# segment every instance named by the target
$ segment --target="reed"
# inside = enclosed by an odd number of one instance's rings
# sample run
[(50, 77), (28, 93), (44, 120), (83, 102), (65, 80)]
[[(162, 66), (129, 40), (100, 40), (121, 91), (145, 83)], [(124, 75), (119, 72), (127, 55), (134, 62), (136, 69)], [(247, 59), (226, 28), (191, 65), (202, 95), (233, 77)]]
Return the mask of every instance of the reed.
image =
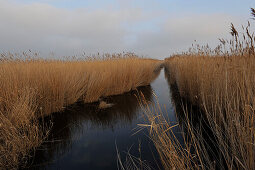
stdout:
[(19, 162), (24, 162), (27, 155), (31, 149), (34, 149), (40, 145), (48, 134), (50, 128), (39, 124), (38, 118), (43, 117), (52, 113), (62, 111), (65, 107), (78, 101), (82, 101), (86, 103), (90, 102), (94, 102), (107, 96), (112, 95), (121, 94), (141, 86), (147, 85), (157, 77), (155, 70), (161, 67), (162, 62), (157, 60), (147, 59), (141, 59), (132, 54), (127, 54), (124, 56), (117, 54), (110, 55), (106, 58), (88, 60), (64, 60), (66, 61), (57, 60), (35, 59), (26, 57), (25, 59), (17, 58), (13, 58), (11, 54), (2, 54), (0, 65), (0, 156), (0, 169), (5, 168), (17, 168)]
[[(247, 27), (243, 27), (244, 33), (239, 33), (232, 23), (231, 30), (232, 40), (226, 40), (220, 39), (221, 43), (216, 49), (211, 49), (207, 46), (202, 46), (197, 45), (188, 52), (165, 59), (165, 68), (169, 84), (175, 103), (176, 114), (179, 119), (178, 126), (183, 129), (183, 136), (182, 143), (175, 135), (172, 130), (173, 126), (164, 116), (161, 110), (146, 107), (146, 102), (142, 102), (146, 114), (149, 122), (151, 136), (160, 155), (165, 169), (255, 169), (255, 100), (254, 96), (255, 90), (255, 60), (254, 45), (255, 41), (254, 36), (250, 30), (251, 26), (249, 21)], [(251, 9), (253, 17), (255, 9)], [(182, 116), (184, 120), (179, 120)]]
[[(167, 61), (172, 79), (171, 81), (177, 85), (180, 96), (189, 101), (193, 105), (197, 106), (202, 110), (204, 118), (203, 119), (207, 120), (208, 125), (212, 130), (212, 136), (216, 138), (216, 142), (214, 143), (219, 149), (220, 154), (222, 155), (221, 166), (225, 166), (230, 169), (234, 167), (240, 169), (253, 169), (255, 166), (254, 162), (255, 158), (255, 123), (254, 106), (255, 102), (254, 97), (255, 87), (254, 85), (255, 81), (254, 77), (255, 71), (255, 57), (248, 57), (232, 56), (231, 58), (215, 57), (211, 58), (207, 56), (180, 56)], [(200, 143), (197, 142), (192, 145), (197, 145)], [(203, 152), (200, 148), (197, 152)], [(197, 114), (195, 113), (185, 113), (188, 114)], [(189, 131), (193, 131), (191, 127)], [(190, 132), (194, 134), (196, 132)]]

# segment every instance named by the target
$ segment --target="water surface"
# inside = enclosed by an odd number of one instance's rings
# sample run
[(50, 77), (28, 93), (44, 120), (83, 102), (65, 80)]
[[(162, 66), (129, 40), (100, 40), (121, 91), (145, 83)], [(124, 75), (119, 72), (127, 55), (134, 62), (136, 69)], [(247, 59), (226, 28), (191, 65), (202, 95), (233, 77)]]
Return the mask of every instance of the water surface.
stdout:
[[(104, 109), (98, 109), (98, 103), (86, 104), (77, 103), (69, 107), (63, 112), (53, 114), (49, 119), (54, 123), (48, 139), (35, 153), (35, 155), (31, 158), (28, 169), (113, 169), (117, 169), (117, 148), (124, 163), (128, 152), (135, 157), (140, 158), (153, 169), (161, 169), (160, 161), (155, 148), (148, 136), (147, 129), (139, 131), (137, 124), (149, 123), (145, 121), (137, 97), (141, 91), (145, 98), (152, 105), (157, 101), (167, 111), (169, 118), (173, 123), (176, 122), (176, 117), (174, 112), (174, 108), (171, 102), (169, 87), (164, 75), (163, 69), (157, 79), (149, 86), (141, 87), (134, 91), (120, 95), (112, 96), (103, 100), (109, 103), (115, 104), (112, 107)], [(153, 94), (154, 92), (157, 96), (157, 100)], [(177, 128), (175, 133), (179, 133)]]

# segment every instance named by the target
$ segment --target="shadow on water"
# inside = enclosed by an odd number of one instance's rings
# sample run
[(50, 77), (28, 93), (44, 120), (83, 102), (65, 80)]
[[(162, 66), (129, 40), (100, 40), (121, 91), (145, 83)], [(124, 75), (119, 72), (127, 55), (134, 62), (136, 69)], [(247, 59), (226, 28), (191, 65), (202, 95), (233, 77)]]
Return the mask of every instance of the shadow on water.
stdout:
[[(171, 120), (179, 122), (179, 127), (174, 129), (174, 133), (183, 147), (185, 145), (184, 141), (190, 141), (191, 137), (191, 130), (196, 137), (198, 143), (206, 147), (201, 149), (201, 154), (204, 160), (209, 158), (211, 162), (215, 162), (215, 169), (224, 167), (223, 159), (219, 153), (212, 130), (208, 126), (208, 122), (199, 107), (193, 105), (188, 101), (181, 97), (176, 83), (169, 70), (165, 66), (164, 74), (160, 74), (156, 81), (150, 86), (140, 87), (133, 91), (121, 95), (111, 96), (103, 99), (104, 102), (113, 104), (111, 108), (99, 109), (99, 102), (87, 104), (81, 103), (77, 103), (68, 107), (62, 112), (52, 114), (42, 120), (45, 124), (53, 125), (46, 141), (33, 153), (31, 158), (28, 162), (27, 169), (117, 169), (117, 159), (116, 144), (119, 151), (129, 150), (132, 146), (131, 154), (136, 156), (141, 155), (143, 160), (147, 160), (150, 166), (156, 169), (161, 168), (160, 161), (153, 143), (148, 137), (147, 131), (133, 135), (135, 129), (137, 125), (145, 120), (141, 117), (142, 112), (136, 96), (141, 92), (149, 103), (155, 103), (153, 93), (157, 95), (161, 104), (166, 104), (165, 106)], [(141, 143), (141, 153), (138, 151)], [(194, 147), (192, 151), (195, 155)], [(122, 156), (124, 160), (126, 155)], [(159, 69), (156, 74), (160, 73)], [(166, 93), (167, 89), (170, 92)]]
[[(120, 95), (108, 97), (103, 100), (114, 105), (112, 107), (104, 109), (99, 109), (99, 103), (93, 103), (89, 104), (77, 103), (66, 108), (64, 112), (55, 113), (41, 120), (45, 123), (53, 125), (47, 140), (43, 143), (41, 147), (37, 149), (33, 156), (29, 161), (27, 168), (32, 169), (56, 169), (55, 163), (56, 161), (72, 157), (73, 155), (65, 156), (71, 151), (76, 149), (72, 147), (80, 143), (86, 143), (86, 139), (94, 141), (94, 134), (100, 133), (102, 135), (98, 135), (96, 140), (105, 142), (99, 143), (95, 142), (92, 147), (97, 147), (91, 151), (88, 149), (84, 149), (84, 153), (93, 152), (94, 158), (99, 153), (98, 157), (102, 156), (100, 149), (102, 147), (109, 147), (101, 145), (111, 145), (111, 152), (108, 153), (115, 163), (110, 165), (102, 165), (101, 168), (107, 169), (116, 169), (116, 151), (114, 141), (115, 139), (106, 139), (109, 138), (116, 138), (117, 135), (122, 136), (125, 134), (129, 134), (119, 140), (121, 144), (129, 140), (132, 142), (138, 139), (136, 136), (135, 139), (130, 139), (129, 137), (132, 130), (137, 124), (136, 120), (139, 116), (140, 110), (139, 104), (136, 96), (142, 92), (146, 100), (152, 102), (153, 98), (151, 85), (148, 86), (140, 87), (133, 91)], [(78, 169), (87, 169), (94, 168), (96, 167), (86, 165), (86, 162), (81, 160)], [(98, 158), (98, 164), (102, 163)], [(123, 142), (120, 140), (127, 140)], [(108, 161), (104, 159), (101, 161)]]
[[(172, 105), (174, 106), (177, 119), (178, 119), (179, 125), (183, 134), (182, 139), (178, 138), (183, 146), (185, 147), (184, 139), (185, 137), (186, 143), (190, 143), (192, 136), (195, 137), (196, 145), (201, 146), (197, 149), (200, 155), (203, 163), (205, 167), (209, 167), (208, 162), (212, 165), (214, 169), (222, 169), (226, 168), (226, 163), (225, 165), (224, 159), (220, 153), (220, 149), (218, 146), (217, 141), (206, 117), (204, 113), (199, 106), (191, 104), (191, 102), (185, 98), (181, 97), (176, 80), (171, 73), (169, 69), (166, 66), (164, 69), (165, 73), (165, 77), (167, 81), (169, 86)], [(191, 150), (192, 154), (197, 155), (194, 146)], [(193, 141), (194, 143), (194, 138)]]
[[(192, 135), (195, 135), (197, 144), (203, 146), (199, 151), (206, 166), (206, 162), (214, 162), (215, 169), (221, 169), (225, 167), (224, 160), (220, 154), (216, 139), (213, 135), (213, 131), (210, 129), (208, 121), (199, 107), (192, 105), (186, 98), (181, 98), (177, 84), (173, 76), (165, 66), (164, 74), (161, 73), (157, 79), (151, 86), (139, 87), (136, 91), (132, 91), (124, 94), (109, 97), (102, 99), (107, 103), (113, 104), (113, 106), (105, 109), (99, 109), (99, 103), (83, 104), (85, 103), (77, 103), (66, 108), (64, 112), (55, 113), (41, 120), (49, 125), (53, 125), (49, 135), (45, 142), (35, 152), (28, 163), (27, 169), (117, 169), (117, 159), (116, 144), (119, 151), (127, 150), (131, 148), (136, 151), (130, 153), (133, 155), (142, 155), (142, 160), (148, 161), (152, 168), (158, 169), (163, 167), (161, 165), (157, 165), (160, 161), (153, 143), (148, 137), (147, 129), (142, 133), (132, 135), (138, 123), (141, 123), (145, 120), (141, 117), (142, 111), (136, 97), (141, 91), (146, 100), (155, 103), (153, 93), (157, 94), (160, 104), (166, 104), (165, 108), (171, 120), (179, 123), (179, 127), (175, 128), (173, 132), (183, 147), (185, 147), (184, 138), (186, 142), (191, 141)], [(196, 155), (195, 149), (192, 148), (191, 152)], [(141, 154), (138, 150), (141, 143)], [(160, 74), (160, 66), (156, 74)]]

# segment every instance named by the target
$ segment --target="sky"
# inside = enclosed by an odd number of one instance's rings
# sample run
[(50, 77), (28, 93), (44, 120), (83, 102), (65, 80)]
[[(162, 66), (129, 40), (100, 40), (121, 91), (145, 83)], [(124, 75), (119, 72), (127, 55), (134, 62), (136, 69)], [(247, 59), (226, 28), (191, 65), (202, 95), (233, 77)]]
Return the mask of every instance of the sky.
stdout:
[(187, 50), (195, 40), (200, 44), (208, 44), (213, 47), (219, 43), (218, 38), (230, 38), (230, 26), (231, 22), (237, 26), (246, 25), (247, 21), (251, 18), (250, 12), (250, 8), (255, 6), (254, 0), (164, 0), (0, 0), (0, 53), (6, 52), (19, 53), (30, 50), (37, 52), (42, 56), (52, 56), (57, 57), (79, 55), (85, 54), (88, 55), (100, 53), (109, 53), (132, 52), (145, 57), (163, 59), (173, 54)]

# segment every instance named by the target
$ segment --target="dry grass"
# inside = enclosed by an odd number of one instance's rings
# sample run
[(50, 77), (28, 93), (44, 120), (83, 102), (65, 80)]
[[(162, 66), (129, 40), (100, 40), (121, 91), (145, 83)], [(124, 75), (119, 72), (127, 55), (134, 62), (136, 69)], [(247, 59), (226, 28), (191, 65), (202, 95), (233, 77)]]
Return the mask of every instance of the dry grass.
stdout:
[[(240, 38), (241, 34), (236, 29), (232, 23), (231, 28), (231, 32), (233, 39), (229, 41), (221, 39), (221, 44), (215, 50), (211, 50), (208, 46), (203, 47), (197, 46), (188, 52), (181, 55), (173, 56), (165, 60), (166, 75), (168, 80), (172, 95), (175, 106), (177, 116), (179, 120), (180, 127), (182, 127), (184, 132), (183, 137), (184, 142), (181, 142), (172, 131), (173, 125), (167, 121), (160, 109), (148, 108), (146, 102), (143, 100), (143, 106), (150, 123), (150, 130), (151, 136), (160, 155), (165, 169), (255, 169), (255, 75), (255, 50), (254, 46), (255, 40), (254, 36), (250, 32), (250, 24), (248, 21), (248, 26), (244, 28), (243, 39)], [(252, 9), (252, 16), (255, 16), (254, 9)]]
[(0, 62), (0, 150), (0, 169), (5, 168), (16, 168), (19, 163), (28, 153), (32, 149), (40, 145), (45, 136), (47, 136), (48, 127), (43, 127), (38, 124), (38, 118), (56, 112), (63, 110), (65, 107), (78, 101), (91, 102), (97, 101), (106, 96), (120, 94), (132, 90), (139, 86), (144, 86), (150, 84), (157, 76), (155, 72), (163, 63), (157, 60), (145, 59), (140, 59), (131, 54), (124, 58), (119, 55), (112, 55), (106, 59), (85, 61), (64, 61), (36, 59), (23, 60), (6, 58), (6, 55), (2, 55), (2, 59)]
[[(188, 57), (182, 56), (184, 57), (175, 57), (167, 61), (169, 70), (172, 77), (172, 84), (176, 83), (181, 97), (190, 101), (192, 105), (198, 106), (204, 114), (204, 119), (208, 120), (208, 125), (212, 130), (216, 141), (215, 145), (218, 145), (220, 154), (222, 155), (221, 165), (227, 166), (230, 169), (234, 168), (255, 169), (255, 117), (254, 112), (255, 100), (254, 96), (255, 88), (255, 56), (246, 58), (238, 56), (232, 56), (231, 58), (200, 56)], [(196, 152), (200, 152), (204, 150), (199, 150)], [(199, 143), (193, 143), (194, 145)]]
[(188, 147), (184, 148), (181, 144), (181, 142), (177, 139), (176, 135), (172, 129), (179, 125), (177, 124), (172, 124), (168, 118), (166, 117), (159, 104), (159, 103), (151, 107), (149, 103), (144, 99), (143, 94), (141, 94), (140, 101), (141, 107), (143, 111), (145, 114), (145, 116), (150, 124), (140, 124), (140, 126), (148, 128), (150, 136), (159, 154), (161, 162), (165, 170), (166, 169), (188, 169), (188, 167), (192, 167), (192, 161), (189, 149), (191, 147)]

